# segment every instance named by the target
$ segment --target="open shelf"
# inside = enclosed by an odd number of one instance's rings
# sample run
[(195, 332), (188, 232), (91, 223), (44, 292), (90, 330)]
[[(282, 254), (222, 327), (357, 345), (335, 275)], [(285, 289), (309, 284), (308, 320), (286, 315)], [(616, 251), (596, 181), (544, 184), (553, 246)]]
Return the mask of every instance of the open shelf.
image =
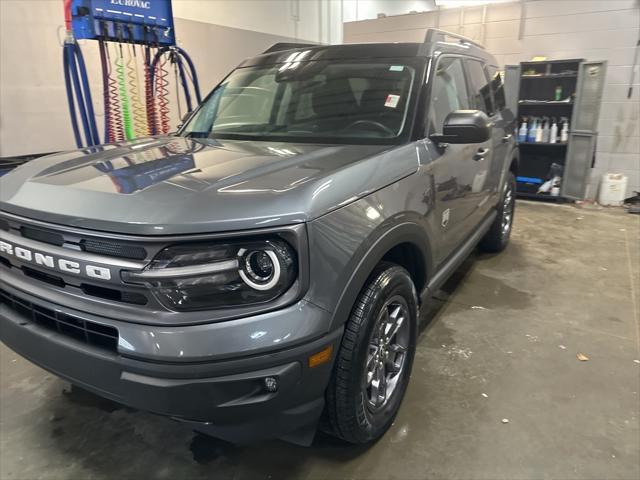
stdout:
[(539, 100), (541, 101), (533, 100), (520, 100), (519, 103), (520, 106), (573, 106), (573, 101), (568, 102), (562, 101), (547, 101)]
[(518, 142), (519, 147), (520, 146), (527, 146), (548, 147), (565, 147), (567, 146), (567, 142), (558, 142), (554, 143), (546, 142)]
[(521, 78), (524, 79), (547, 79), (570, 78), (577, 78), (577, 72), (575, 73), (559, 73), (555, 74), (551, 73), (552, 74), (529, 75), (522, 75)]
[(533, 199), (554, 202), (563, 202), (567, 200), (564, 197), (560, 196), (553, 196), (549, 194), (541, 194), (524, 192), (518, 191), (516, 195), (518, 198), (529, 199)]
[[(557, 122), (559, 136), (564, 122), (572, 120), (580, 67), (582, 60), (569, 60), (525, 62), (520, 63), (520, 72), (518, 100), (518, 119), (521, 123), (525, 118), (530, 128), (532, 120), (550, 122)], [(552, 196), (548, 193), (538, 195), (537, 191), (541, 183), (550, 179), (552, 175), (561, 175), (564, 182), (564, 172), (567, 166), (568, 142), (518, 142), (520, 157), (518, 174), (523, 180), (517, 182), (517, 196), (525, 198), (557, 202), (567, 200), (560, 196)]]

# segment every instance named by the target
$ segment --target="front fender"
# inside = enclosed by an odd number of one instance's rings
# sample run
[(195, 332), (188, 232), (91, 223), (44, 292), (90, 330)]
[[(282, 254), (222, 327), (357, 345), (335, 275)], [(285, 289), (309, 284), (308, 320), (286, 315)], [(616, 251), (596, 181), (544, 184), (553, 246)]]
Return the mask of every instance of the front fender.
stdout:
[(420, 175), (412, 175), (396, 183), (309, 223), (309, 240), (311, 283), (305, 299), (333, 313), (330, 330), (337, 328), (346, 321), (357, 298), (372, 271), (388, 251), (399, 244), (408, 243), (418, 252), (426, 277), (433, 269), (433, 259), (427, 218), (431, 204), (426, 194), (428, 187)]

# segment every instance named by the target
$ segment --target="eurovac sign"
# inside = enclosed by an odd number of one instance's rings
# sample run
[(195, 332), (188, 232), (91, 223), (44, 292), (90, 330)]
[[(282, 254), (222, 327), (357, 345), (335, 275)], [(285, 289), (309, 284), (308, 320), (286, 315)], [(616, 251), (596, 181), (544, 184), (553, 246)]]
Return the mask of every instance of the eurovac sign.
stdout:
[(128, 7), (144, 9), (151, 9), (151, 1), (147, 0), (110, 0), (110, 4), (124, 7)]

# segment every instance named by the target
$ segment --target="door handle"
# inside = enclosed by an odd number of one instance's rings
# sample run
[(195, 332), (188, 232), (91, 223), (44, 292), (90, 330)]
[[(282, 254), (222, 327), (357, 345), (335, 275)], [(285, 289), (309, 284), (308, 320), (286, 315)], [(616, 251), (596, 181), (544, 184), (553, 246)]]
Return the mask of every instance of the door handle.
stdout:
[(486, 155), (490, 150), (489, 148), (479, 148), (473, 158), (475, 161), (479, 161), (484, 159)]
[(512, 134), (508, 134), (502, 137), (502, 142), (505, 143), (509, 142), (512, 136)]

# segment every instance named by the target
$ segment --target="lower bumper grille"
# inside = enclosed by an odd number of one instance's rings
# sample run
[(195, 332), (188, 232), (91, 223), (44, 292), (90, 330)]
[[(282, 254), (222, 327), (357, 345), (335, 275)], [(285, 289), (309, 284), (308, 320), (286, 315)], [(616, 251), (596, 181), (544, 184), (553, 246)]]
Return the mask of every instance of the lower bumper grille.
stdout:
[(33, 322), (45, 328), (75, 339), (96, 347), (116, 352), (119, 336), (116, 328), (99, 324), (36, 305), (0, 289), (0, 304), (6, 304), (9, 309), (26, 317)]

